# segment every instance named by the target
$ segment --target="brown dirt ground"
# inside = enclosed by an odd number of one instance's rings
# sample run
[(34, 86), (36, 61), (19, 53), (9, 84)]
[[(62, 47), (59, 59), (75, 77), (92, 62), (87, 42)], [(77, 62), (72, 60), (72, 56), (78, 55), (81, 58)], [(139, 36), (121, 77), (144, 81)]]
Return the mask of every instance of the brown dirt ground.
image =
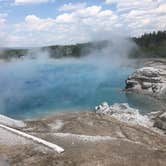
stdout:
[[(26, 128), (20, 129), (28, 133), (43, 138), (53, 143), (57, 144), (65, 149), (64, 153), (58, 154), (47, 148), (32, 142), (33, 143), (21, 144), (14, 144), (8, 145), (4, 144), (0, 144), (0, 160), (8, 166), (7, 164), (14, 166), (166, 166), (166, 136), (140, 126), (132, 126), (118, 121), (110, 117), (98, 115), (93, 112), (80, 112), (78, 113), (63, 113), (40, 120), (28, 121)], [(107, 140), (102, 140), (101, 137), (95, 140), (94, 139), (89, 140), (87, 136), (109, 136)], [(64, 133), (72, 133), (73, 135), (68, 134), (63, 136)], [(57, 135), (58, 132), (62, 135)], [(97, 137), (89, 137), (93, 138)]]

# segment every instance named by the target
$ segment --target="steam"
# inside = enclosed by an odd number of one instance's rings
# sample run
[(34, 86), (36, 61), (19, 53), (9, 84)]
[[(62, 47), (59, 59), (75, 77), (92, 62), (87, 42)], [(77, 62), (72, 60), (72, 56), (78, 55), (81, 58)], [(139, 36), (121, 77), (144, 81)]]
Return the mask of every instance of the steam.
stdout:
[[(80, 58), (70, 58), (54, 59), (50, 58), (49, 50), (44, 49), (30, 49), (26, 55), (20, 59), (15, 59), (10, 62), (0, 64), (0, 100), (1, 112), (8, 115), (12, 111), (14, 117), (21, 110), (21, 114), (28, 114), (27, 110), (36, 109), (38, 112), (41, 108), (44, 109), (55, 108), (50, 105), (57, 102), (60, 105), (64, 105), (68, 106), (72, 100), (77, 104), (77, 98), (82, 99), (82, 103), (89, 94), (92, 96), (95, 95), (97, 89), (100, 85), (102, 83), (110, 77), (115, 77), (117, 76), (112, 74), (119, 68), (126, 66), (131, 63), (128, 57), (131, 50), (135, 47), (133, 43), (127, 37), (112, 37), (108, 42), (106, 39), (105, 45), (100, 49), (95, 49), (91, 50), (89, 54)], [(82, 90), (80, 83), (86, 84), (84, 85), (89, 87)], [(62, 98), (65, 102), (60, 103)], [(67, 95), (70, 94), (74, 99)], [(60, 93), (66, 93), (63, 95)], [(46, 102), (45, 106), (43, 104)], [(61, 85), (64, 84), (64, 87)]]
[(96, 66), (96, 64), (104, 68), (107, 67), (115, 68), (113, 67), (119, 67), (123, 65), (123, 66), (128, 64), (129, 60), (129, 58), (128, 57), (133, 48), (134, 47), (135, 47), (134, 43), (132, 43), (132, 41), (126, 38), (123, 38), (119, 39), (115, 39), (111, 40), (100, 50), (92, 50), (92, 51), (89, 56), (85, 57), (90, 60), (90, 62), (94, 63)]

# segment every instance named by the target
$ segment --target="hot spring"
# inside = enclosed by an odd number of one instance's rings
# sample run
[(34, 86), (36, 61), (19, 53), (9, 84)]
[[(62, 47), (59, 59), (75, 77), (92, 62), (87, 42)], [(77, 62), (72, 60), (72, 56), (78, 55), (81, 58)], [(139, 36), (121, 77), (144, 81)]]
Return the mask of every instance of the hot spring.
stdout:
[(90, 60), (64, 59), (55, 60), (51, 59), (44, 59), (40, 60), (36, 59), (28, 59), (26, 60), (18, 60), (0, 64), (0, 113), (15, 118), (20, 119), (33, 118), (47, 114), (52, 113), (66, 111), (83, 111), (92, 110), (97, 105), (101, 104), (101, 102), (106, 101), (110, 104), (125, 102), (129, 103), (129, 105), (139, 109), (141, 113), (158, 110), (159, 105), (146, 97), (134, 94), (125, 94), (122, 90), (125, 86), (125, 80), (134, 69), (128, 66), (113, 66), (109, 65), (105, 66), (103, 62), (102, 66), (90, 63)]

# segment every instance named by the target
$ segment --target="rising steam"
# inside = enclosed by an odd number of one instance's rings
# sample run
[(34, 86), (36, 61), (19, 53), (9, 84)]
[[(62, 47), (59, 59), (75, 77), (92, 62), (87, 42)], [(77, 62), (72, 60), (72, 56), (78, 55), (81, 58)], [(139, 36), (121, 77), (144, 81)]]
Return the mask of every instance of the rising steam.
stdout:
[(98, 49), (91, 50), (87, 55), (80, 58), (70, 58), (54, 59), (50, 58), (49, 50), (37, 49), (30, 49), (27, 54), (27, 55), (20, 59), (16, 59), (9, 62), (0, 64), (0, 100), (1, 112), (8, 115), (12, 112), (14, 117), (21, 111), (20, 115), (30, 114), (27, 111), (34, 110), (37, 112), (42, 109), (46, 110), (55, 108), (55, 102), (58, 109), (62, 106), (70, 107), (72, 104), (79, 105), (80, 100), (84, 105), (88, 105), (88, 102), (93, 102), (89, 100), (94, 100), (97, 90), (105, 80), (109, 80), (110, 78), (117, 77), (115, 73), (117, 69), (129, 64), (128, 56), (134, 45), (131, 40), (124, 37), (120, 37), (116, 37), (110, 38), (100, 50)]

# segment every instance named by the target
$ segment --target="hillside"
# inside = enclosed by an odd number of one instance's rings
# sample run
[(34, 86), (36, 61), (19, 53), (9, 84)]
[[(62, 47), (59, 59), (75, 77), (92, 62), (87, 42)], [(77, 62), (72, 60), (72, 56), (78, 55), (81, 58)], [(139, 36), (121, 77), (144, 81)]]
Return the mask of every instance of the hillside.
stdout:
[(131, 56), (132, 57), (138, 57), (136, 58), (145, 57), (153, 58), (158, 57), (165, 58), (166, 56), (166, 31), (157, 31), (159, 32), (147, 33), (143, 34), (141, 37), (133, 38), (133, 41), (138, 45), (138, 49), (133, 52)]
[(98, 42), (91, 42), (79, 44), (71, 45), (59, 45), (43, 47), (39, 48), (23, 49), (4, 49), (0, 54), (0, 59), (9, 60), (13, 58), (20, 58), (27, 55), (33, 56), (34, 53), (45, 52), (47, 52), (51, 58), (55, 58), (70, 57), (76, 57), (76, 58), (90, 54), (90, 53), (95, 50), (96, 51), (102, 50), (101, 49), (106, 47), (111, 44), (111, 42), (105, 41), (102, 41)]

